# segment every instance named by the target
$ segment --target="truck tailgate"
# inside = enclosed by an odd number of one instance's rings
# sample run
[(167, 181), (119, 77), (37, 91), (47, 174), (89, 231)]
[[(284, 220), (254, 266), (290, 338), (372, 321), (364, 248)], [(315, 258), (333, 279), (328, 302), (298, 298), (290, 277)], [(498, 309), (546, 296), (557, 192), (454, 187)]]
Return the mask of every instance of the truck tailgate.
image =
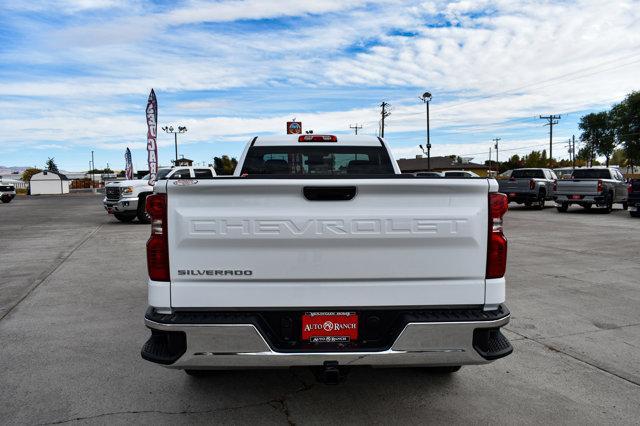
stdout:
[[(484, 304), (488, 219), (488, 203), (489, 181), (485, 179), (262, 179), (218, 178), (185, 185), (173, 180), (167, 183), (169, 246), (171, 278), (171, 305), (176, 308), (206, 308), (297, 307), (474, 305)], [(355, 187), (356, 194), (350, 201), (309, 201), (303, 194), (304, 187)]]
[(557, 183), (557, 188), (556, 195), (568, 195), (579, 194), (583, 195), (588, 194), (598, 194), (597, 189), (597, 180), (577, 180), (559, 180)]
[(512, 193), (517, 193), (530, 192), (530, 179), (518, 179), (514, 180), (502, 180), (498, 181), (499, 187), (500, 192), (507, 194)]

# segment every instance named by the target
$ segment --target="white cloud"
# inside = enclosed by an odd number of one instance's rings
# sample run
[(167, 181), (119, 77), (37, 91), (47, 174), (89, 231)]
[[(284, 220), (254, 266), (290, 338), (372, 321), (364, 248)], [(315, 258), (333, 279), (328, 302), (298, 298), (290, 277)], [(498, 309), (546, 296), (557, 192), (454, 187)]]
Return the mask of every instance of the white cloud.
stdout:
[[(376, 131), (378, 117), (374, 102), (365, 103), (358, 97), (362, 92), (377, 90), (394, 108), (387, 131), (391, 134), (408, 133), (420, 139), (424, 128), (424, 107), (416, 97), (426, 88), (434, 94), (431, 106), (433, 129), (461, 136), (489, 131), (513, 133), (513, 140), (532, 140), (525, 135), (530, 127), (543, 136), (537, 114), (567, 114), (594, 108), (603, 108), (637, 88), (637, 77), (640, 73), (640, 2), (628, 0), (609, 2), (586, 0), (575, 3), (490, 1), (428, 2), (412, 1), (355, 1), (297, 2), (292, 0), (258, 1), (185, 2), (163, 11), (142, 2), (126, 5), (114, 0), (79, 0), (54, 3), (62, 13), (76, 14), (79, 18), (57, 23), (18, 20), (14, 23), (24, 37), (23, 44), (7, 45), (0, 55), (7, 71), (0, 74), (0, 125), (14, 130), (0, 141), (0, 149), (7, 150), (7, 144), (81, 146), (97, 145), (120, 150), (123, 142), (140, 144), (146, 128), (141, 112), (150, 87), (156, 88), (160, 97), (161, 122), (179, 120), (190, 127), (184, 143), (243, 140), (251, 133), (282, 132), (285, 121), (295, 115), (315, 130), (345, 131), (350, 123), (364, 123), (371, 133)], [(232, 100), (257, 89), (265, 93), (260, 100)], [(287, 18), (286, 25), (264, 24), (252, 20)], [(294, 105), (307, 92), (309, 100), (304, 107)], [(32, 3), (42, 13), (52, 4)], [(439, 145), (451, 149), (467, 149), (452, 143)], [(319, 106), (317, 112), (310, 107), (316, 100)]]

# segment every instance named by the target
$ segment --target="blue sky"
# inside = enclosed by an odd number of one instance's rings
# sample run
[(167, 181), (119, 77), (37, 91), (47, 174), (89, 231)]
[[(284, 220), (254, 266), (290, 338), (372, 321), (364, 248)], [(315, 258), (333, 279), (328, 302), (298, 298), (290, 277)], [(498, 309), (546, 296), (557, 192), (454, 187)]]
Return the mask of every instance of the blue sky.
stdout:
[[(136, 168), (145, 168), (146, 127), (144, 109), (149, 91), (153, 86), (159, 99), (159, 125), (187, 125), (188, 132), (180, 137), (179, 153), (200, 162), (211, 162), (214, 155), (238, 155), (252, 135), (284, 133), (286, 120), (295, 117), (317, 133), (346, 133), (356, 123), (365, 126), (361, 133), (378, 134), (379, 104), (384, 100), (393, 106), (385, 134), (397, 157), (411, 157), (420, 153), (417, 145), (425, 141), (424, 106), (417, 97), (427, 89), (434, 95), (431, 105), (433, 155), (458, 154), (485, 161), (493, 137), (500, 137), (501, 159), (548, 145), (548, 129), (538, 115), (562, 114), (559, 125), (554, 128), (554, 157), (568, 157), (564, 141), (577, 131), (577, 121), (584, 113), (605, 109), (631, 91), (640, 89), (640, 1), (527, 2), (501, 1), (363, 1), (223, 0), (215, 2), (191, 1), (51, 0), (24, 2), (0, 2), (0, 166), (43, 166), (48, 157), (54, 157), (63, 170), (78, 171), (86, 169), (93, 149), (98, 167), (124, 168), (124, 148), (131, 147)], [(159, 134), (161, 164), (168, 164), (173, 155), (172, 136)]]

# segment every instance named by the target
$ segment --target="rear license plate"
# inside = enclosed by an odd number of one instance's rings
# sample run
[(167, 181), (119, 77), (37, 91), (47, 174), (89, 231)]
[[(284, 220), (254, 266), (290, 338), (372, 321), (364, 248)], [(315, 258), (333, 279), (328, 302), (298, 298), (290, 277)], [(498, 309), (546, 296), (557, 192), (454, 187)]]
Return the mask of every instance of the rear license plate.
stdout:
[(583, 197), (580, 195), (572, 195), (571, 194), (570, 199), (580, 199)]
[(314, 343), (343, 343), (357, 340), (358, 336), (358, 315), (354, 312), (307, 312), (302, 315), (302, 340)]

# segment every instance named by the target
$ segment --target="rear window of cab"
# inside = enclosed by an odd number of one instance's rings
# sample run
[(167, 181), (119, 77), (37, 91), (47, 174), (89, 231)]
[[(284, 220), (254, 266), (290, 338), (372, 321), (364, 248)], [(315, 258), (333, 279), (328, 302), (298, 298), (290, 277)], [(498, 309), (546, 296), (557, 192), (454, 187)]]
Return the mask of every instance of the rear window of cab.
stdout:
[(309, 175), (322, 176), (370, 174), (395, 174), (389, 155), (383, 146), (342, 146), (328, 145), (324, 146), (253, 146), (248, 150), (242, 171), (242, 175)]

